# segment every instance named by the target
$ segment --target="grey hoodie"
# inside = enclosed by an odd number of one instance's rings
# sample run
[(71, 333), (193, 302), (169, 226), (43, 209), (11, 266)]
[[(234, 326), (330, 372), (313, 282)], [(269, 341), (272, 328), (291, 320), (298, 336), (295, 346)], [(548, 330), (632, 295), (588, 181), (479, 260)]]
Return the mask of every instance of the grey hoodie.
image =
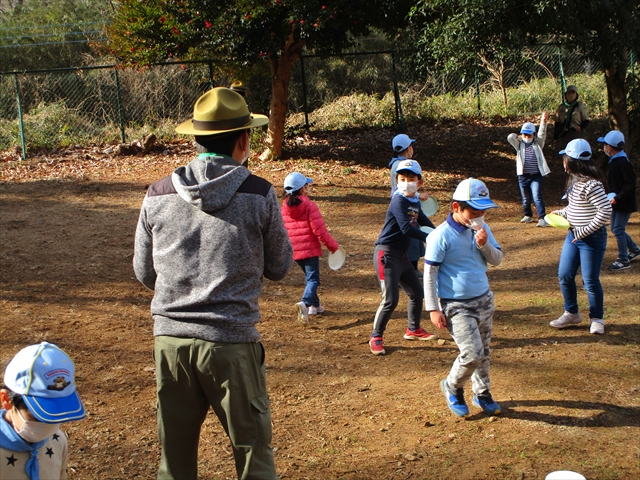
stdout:
[(232, 343), (256, 342), (261, 338), (255, 326), (260, 319), (258, 300), (262, 287), (262, 276), (272, 280), (283, 279), (292, 264), (292, 248), (284, 226), (277, 197), (271, 183), (253, 174), (229, 157), (212, 154), (202, 154), (185, 167), (177, 168), (173, 174), (151, 185), (143, 202), (136, 233), (133, 265), (137, 280), (156, 292), (150, 306), (154, 321), (154, 334)]

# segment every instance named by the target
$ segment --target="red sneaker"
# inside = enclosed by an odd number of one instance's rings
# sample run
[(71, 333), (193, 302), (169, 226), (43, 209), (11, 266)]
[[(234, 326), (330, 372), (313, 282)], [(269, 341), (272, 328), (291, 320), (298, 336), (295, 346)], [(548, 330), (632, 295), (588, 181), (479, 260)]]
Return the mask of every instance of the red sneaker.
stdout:
[(369, 343), (371, 352), (375, 355), (384, 355), (385, 351), (382, 337), (378, 336), (379, 337), (371, 337)]
[(426, 341), (433, 340), (437, 339), (437, 336), (429, 333), (423, 329), (419, 328), (413, 331), (407, 328), (403, 339), (410, 340), (419, 340)]

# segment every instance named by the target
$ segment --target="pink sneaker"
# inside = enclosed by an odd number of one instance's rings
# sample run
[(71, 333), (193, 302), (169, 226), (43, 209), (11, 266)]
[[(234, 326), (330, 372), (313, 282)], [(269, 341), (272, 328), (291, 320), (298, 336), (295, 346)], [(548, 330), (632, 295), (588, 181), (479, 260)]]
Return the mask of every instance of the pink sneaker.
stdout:
[(385, 351), (382, 337), (371, 337), (369, 343), (371, 352), (375, 355), (384, 355)]
[(403, 339), (410, 340), (419, 340), (426, 341), (433, 340), (437, 339), (437, 336), (429, 333), (423, 329), (419, 328), (413, 331), (407, 328)]

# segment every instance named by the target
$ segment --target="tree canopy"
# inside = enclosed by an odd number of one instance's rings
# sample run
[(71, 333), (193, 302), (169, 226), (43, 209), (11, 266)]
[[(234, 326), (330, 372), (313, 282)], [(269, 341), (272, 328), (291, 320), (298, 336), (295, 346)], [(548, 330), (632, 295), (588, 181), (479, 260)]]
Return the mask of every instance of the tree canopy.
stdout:
[[(421, 47), (416, 49), (425, 64), (439, 63), (451, 67), (451, 62), (476, 63), (480, 55), (487, 52), (495, 57), (506, 56), (521, 50), (525, 45), (541, 41), (552, 41), (570, 45), (582, 51), (589, 58), (598, 60), (604, 67), (609, 99), (609, 113), (612, 125), (633, 138), (638, 134), (638, 127), (634, 125), (631, 130), (628, 122), (627, 87), (625, 82), (628, 72), (629, 52), (640, 45), (640, 5), (637, 0), (534, 0), (524, 3), (514, 0), (421, 0), (413, 7), (410, 15), (416, 41)], [(636, 110), (639, 105), (630, 105)]]
[(240, 0), (232, 2), (217, 0), (151, 0), (145, 1), (123, 0), (109, 32), (111, 52), (127, 63), (142, 65), (161, 60), (214, 59), (228, 64), (251, 65), (263, 61), (269, 61), (272, 75), (272, 85), (268, 139), (273, 154), (280, 157), (288, 95), (288, 87), (292, 68), (304, 48), (321, 54), (339, 52), (351, 44), (356, 37), (368, 34), (373, 26), (389, 33), (404, 25), (411, 3), (406, 0), (391, 2), (387, 0), (371, 0), (367, 2), (357, 2), (342, 0)]

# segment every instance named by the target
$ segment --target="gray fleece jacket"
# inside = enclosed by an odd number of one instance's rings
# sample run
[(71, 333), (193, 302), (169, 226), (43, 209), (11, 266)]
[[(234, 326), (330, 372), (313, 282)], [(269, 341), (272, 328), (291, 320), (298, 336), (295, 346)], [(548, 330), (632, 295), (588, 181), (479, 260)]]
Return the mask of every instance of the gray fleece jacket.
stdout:
[(258, 300), (262, 288), (263, 276), (275, 281), (284, 278), (292, 263), (292, 248), (284, 226), (277, 197), (271, 184), (248, 170), (229, 157), (210, 154), (202, 154), (186, 166), (176, 169), (173, 174), (151, 185), (143, 202), (136, 232), (133, 265), (137, 279), (155, 292), (150, 311), (154, 319), (154, 334), (232, 343), (256, 342), (261, 338), (255, 326), (260, 319)]

